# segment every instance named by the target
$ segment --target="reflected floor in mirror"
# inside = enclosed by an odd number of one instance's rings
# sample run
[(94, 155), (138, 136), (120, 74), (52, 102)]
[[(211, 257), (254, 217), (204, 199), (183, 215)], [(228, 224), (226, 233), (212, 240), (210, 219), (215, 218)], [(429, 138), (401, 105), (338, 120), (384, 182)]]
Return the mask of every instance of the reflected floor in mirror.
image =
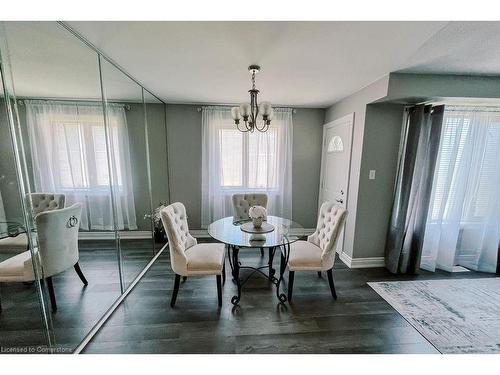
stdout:
[[(51, 314), (52, 318), (55, 346), (62, 352), (71, 352), (78, 345), (91, 329), (120, 295), (120, 288), (117, 261), (117, 254), (114, 240), (86, 240), (79, 242), (80, 266), (89, 284), (84, 287), (75, 270), (71, 268), (53, 278), (58, 309), (56, 313)], [(0, 347), (46, 346), (46, 341), (40, 317), (40, 310), (37, 293), (34, 285), (30, 283), (10, 283), (1, 285), (3, 311), (0, 314)], [(142, 240), (124, 240), (121, 245), (123, 257), (123, 273), (126, 286), (138, 275), (153, 256), (152, 239)]]
[[(226, 258), (227, 281), (223, 288), (223, 305), (221, 309), (217, 308), (216, 285), (215, 277), (192, 277), (181, 283), (176, 305), (172, 310), (169, 305), (174, 282), (167, 248), (84, 350), (83, 353), (439, 353), (436, 349), (366, 283), (373, 281), (479, 277), (492, 276), (473, 272), (455, 274), (422, 272), (420, 276), (394, 276), (382, 268), (360, 269), (348, 269), (338, 258), (334, 270), (338, 300), (334, 301), (331, 297), (326, 274), (321, 279), (314, 273), (295, 273), (293, 303), (279, 306), (274, 290), (264, 277), (255, 276), (244, 286), (240, 306), (233, 309), (230, 300), (236, 289), (229, 272), (229, 265)], [(261, 257), (258, 249), (240, 252), (242, 263), (266, 265), (267, 255)]]

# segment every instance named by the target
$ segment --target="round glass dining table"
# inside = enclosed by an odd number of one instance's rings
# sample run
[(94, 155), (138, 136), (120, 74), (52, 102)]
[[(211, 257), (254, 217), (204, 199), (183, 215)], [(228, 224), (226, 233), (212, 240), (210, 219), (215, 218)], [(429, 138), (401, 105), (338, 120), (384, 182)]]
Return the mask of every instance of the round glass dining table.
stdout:
[[(239, 304), (241, 297), (241, 293), (242, 287), (254, 274), (259, 273), (265, 277), (276, 286), (276, 293), (277, 297), (282, 303), (286, 302), (287, 298), (285, 294), (280, 292), (280, 287), (289, 257), (290, 251), (290, 244), (298, 240), (305, 235), (303, 227), (294, 221), (279, 217), (269, 215), (265, 221), (274, 227), (273, 231), (266, 233), (259, 234), (245, 232), (239, 226), (250, 221), (234, 221), (233, 217), (226, 217), (216, 221), (208, 226), (208, 232), (211, 237), (227, 245), (229, 262), (231, 267), (233, 279), (237, 286), (237, 294), (231, 298), (231, 303), (235, 305)], [(269, 261), (268, 265), (259, 267), (254, 267), (246, 265), (242, 265), (239, 259), (239, 252), (249, 248), (269, 248)], [(276, 251), (279, 251), (281, 257), (279, 277), (274, 276), (276, 273), (273, 267), (273, 259)], [(240, 269), (249, 269), (253, 271), (243, 279), (240, 278)], [(268, 267), (268, 274), (262, 270)]]

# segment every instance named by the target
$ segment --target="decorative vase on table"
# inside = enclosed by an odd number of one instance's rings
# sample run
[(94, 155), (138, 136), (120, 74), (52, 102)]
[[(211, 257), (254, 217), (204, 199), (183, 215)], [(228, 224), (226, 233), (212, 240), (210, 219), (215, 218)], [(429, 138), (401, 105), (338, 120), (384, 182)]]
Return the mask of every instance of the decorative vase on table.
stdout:
[(253, 224), (255, 228), (261, 228), (262, 226), (263, 221), (265, 218), (267, 213), (265, 208), (261, 206), (252, 206), (249, 210), (249, 216), (252, 220)]

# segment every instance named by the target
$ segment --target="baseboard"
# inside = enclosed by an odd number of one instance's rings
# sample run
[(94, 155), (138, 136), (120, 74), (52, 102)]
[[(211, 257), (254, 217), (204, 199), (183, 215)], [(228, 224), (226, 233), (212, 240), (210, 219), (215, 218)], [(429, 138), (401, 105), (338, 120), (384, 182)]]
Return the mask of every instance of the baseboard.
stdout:
[(368, 268), (385, 267), (385, 257), (378, 257), (356, 258), (352, 258), (346, 253), (343, 252), (339, 254), (340, 259), (350, 268)]
[[(100, 232), (94, 231), (96, 232), (79, 232), (79, 240), (111, 240), (115, 238), (115, 233), (111, 231)], [(120, 231), (119, 234), (121, 239), (147, 239), (152, 238), (152, 233), (149, 231)]]

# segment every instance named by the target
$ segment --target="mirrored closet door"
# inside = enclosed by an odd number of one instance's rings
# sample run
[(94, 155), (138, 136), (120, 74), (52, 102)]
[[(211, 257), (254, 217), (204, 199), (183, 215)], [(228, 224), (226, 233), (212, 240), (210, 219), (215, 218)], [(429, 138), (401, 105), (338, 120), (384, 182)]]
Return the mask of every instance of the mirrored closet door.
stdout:
[(166, 156), (165, 105), (61, 23), (53, 22), (2, 22), (2, 66), (6, 74), (6, 92), (9, 97), (3, 102), (0, 129), (2, 136), (2, 161), (0, 175), (0, 233), (11, 242), (18, 239), (14, 223), (20, 223), (19, 230), (26, 239), (23, 243), (26, 258), (37, 258), (33, 263), (30, 280), (9, 280), (5, 287), (1, 277), (2, 265), (10, 264), (0, 257), (0, 286), (4, 304), (0, 317), (0, 331), (8, 331), (14, 327), (8, 316), (17, 316), (20, 328), (27, 323), (29, 309), (36, 309), (40, 324), (36, 325), (32, 316), (29, 324), (43, 337), (39, 339), (23, 328), (18, 333), (27, 338), (25, 345), (44, 344), (58, 352), (70, 352), (85, 338), (100, 319), (147, 265), (163, 242), (154, 236), (154, 203), (168, 200), (168, 178), (158, 176), (158, 183), (165, 183), (152, 194), (152, 178), (150, 170), (152, 151)]

